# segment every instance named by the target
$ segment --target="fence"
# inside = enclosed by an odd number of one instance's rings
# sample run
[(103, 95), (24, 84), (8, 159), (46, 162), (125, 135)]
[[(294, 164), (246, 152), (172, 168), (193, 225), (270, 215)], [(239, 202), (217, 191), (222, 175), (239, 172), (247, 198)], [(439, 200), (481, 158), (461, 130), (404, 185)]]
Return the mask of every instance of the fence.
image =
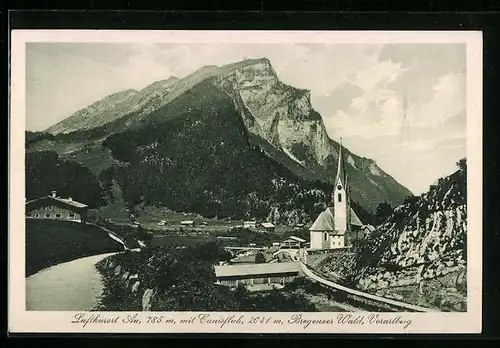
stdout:
[(338, 290), (347, 294), (352, 298), (362, 303), (364, 303), (374, 307), (381, 307), (393, 311), (424, 312), (437, 312), (438, 310), (426, 308), (378, 296), (349, 288), (325, 279), (316, 274), (306, 266), (303, 262), (299, 262), (302, 269), (303, 274), (325, 286)]

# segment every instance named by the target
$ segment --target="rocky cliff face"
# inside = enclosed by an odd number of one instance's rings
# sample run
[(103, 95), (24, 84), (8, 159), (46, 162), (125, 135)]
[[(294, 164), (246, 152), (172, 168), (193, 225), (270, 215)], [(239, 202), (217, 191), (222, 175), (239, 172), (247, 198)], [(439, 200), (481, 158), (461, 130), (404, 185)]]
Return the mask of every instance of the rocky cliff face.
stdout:
[(427, 193), (407, 200), (406, 204), (398, 206), (391, 217), (371, 234), (367, 238), (357, 250), (358, 257), (355, 280), (361, 289), (373, 291), (396, 287), (418, 285), (434, 279), (440, 279), (448, 275), (453, 275), (452, 282), (448, 284), (448, 288), (461, 288), (464, 292), (466, 268), (467, 250), (466, 166), (464, 166), (456, 172), (448, 177), (440, 179)]
[[(242, 62), (222, 69), (215, 79), (214, 84), (230, 95), (248, 130), (270, 156), (290, 168), (299, 175), (331, 183), (334, 178), (337, 167), (339, 144), (328, 137), (321, 115), (313, 109), (310, 99), (310, 91), (289, 86), (280, 81), (269, 60), (260, 59)], [(400, 204), (405, 197), (412, 194), (379, 168), (373, 160), (362, 158), (345, 149), (347, 170), (352, 184), (351, 191), (352, 198), (357, 201), (370, 199), (367, 203), (367, 208), (374, 209), (381, 200), (387, 199), (394, 205)], [(286, 154), (286, 156), (272, 155), (277, 152)]]

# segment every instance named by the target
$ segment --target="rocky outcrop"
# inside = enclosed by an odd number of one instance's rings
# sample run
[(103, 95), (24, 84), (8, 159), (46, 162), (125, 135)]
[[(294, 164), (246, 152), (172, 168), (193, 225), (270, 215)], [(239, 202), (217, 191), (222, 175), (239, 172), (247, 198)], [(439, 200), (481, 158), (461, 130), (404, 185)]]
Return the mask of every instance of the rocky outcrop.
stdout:
[(149, 288), (147, 289), (146, 289), (142, 297), (142, 305), (143, 311), (150, 311), (153, 298), (155, 293), (153, 289)]
[(109, 258), (104, 260), (96, 266), (101, 273), (109, 287), (109, 283), (113, 287), (120, 287), (126, 291), (128, 297), (127, 301), (135, 301), (140, 302), (140, 305), (143, 311), (151, 311), (151, 307), (156, 293), (156, 289), (145, 287), (142, 292), (141, 287), (140, 275), (137, 273), (132, 274), (132, 272), (126, 270), (120, 265), (118, 265)]

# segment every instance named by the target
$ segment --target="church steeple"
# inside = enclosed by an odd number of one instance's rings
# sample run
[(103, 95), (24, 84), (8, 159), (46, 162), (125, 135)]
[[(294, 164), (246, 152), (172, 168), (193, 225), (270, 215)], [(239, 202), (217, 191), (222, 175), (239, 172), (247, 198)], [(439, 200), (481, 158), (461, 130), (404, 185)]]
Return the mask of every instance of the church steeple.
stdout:
[(347, 185), (347, 175), (344, 162), (342, 148), (342, 139), (341, 137), (339, 146), (340, 144), (338, 159), (338, 164), (337, 173), (335, 181), (335, 186), (339, 185), (339, 181), (342, 186), (343, 186)]
[(342, 233), (348, 230), (348, 225), (350, 220), (349, 195), (349, 190), (347, 180), (347, 174), (344, 161), (342, 147), (342, 141), (341, 139), (338, 158), (338, 165), (333, 194), (334, 222), (335, 230)]

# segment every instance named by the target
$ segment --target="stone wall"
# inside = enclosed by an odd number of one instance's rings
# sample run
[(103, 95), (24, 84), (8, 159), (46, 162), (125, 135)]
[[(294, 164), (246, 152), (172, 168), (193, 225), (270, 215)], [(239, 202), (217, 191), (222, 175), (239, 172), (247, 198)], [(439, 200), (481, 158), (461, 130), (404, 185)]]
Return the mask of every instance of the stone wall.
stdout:
[(151, 306), (155, 298), (156, 292), (155, 288), (145, 286), (140, 274), (130, 272), (111, 258), (106, 258), (97, 265), (97, 267), (104, 279), (105, 284), (114, 289), (118, 288), (121, 292), (123, 296), (128, 296), (130, 301), (134, 301), (140, 304), (140, 310), (145, 311), (151, 311)]

